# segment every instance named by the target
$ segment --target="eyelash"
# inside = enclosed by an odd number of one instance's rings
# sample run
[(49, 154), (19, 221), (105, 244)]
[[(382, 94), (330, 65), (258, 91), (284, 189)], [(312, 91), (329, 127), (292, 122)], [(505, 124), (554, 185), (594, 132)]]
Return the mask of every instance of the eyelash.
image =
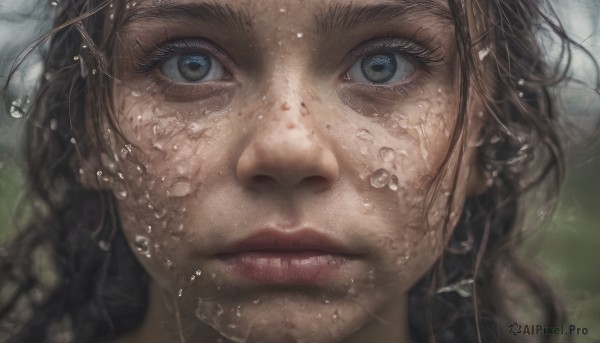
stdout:
[(408, 58), (417, 64), (419, 68), (428, 73), (434, 72), (440, 65), (443, 60), (443, 58), (439, 52), (439, 47), (434, 47), (432, 40), (417, 43), (414, 38), (408, 40), (392, 37), (383, 37), (362, 44), (351, 52), (354, 62), (360, 59), (376, 53), (398, 53)]
[(172, 41), (168, 41), (162, 44), (154, 44), (150, 52), (145, 51), (143, 52), (145, 56), (140, 56), (137, 62), (134, 66), (135, 71), (145, 76), (150, 75), (156, 67), (165, 61), (170, 57), (188, 52), (198, 52), (205, 53), (213, 57), (224, 56), (224, 54), (214, 47), (212, 43), (196, 39), (193, 40), (183, 39)]
[[(416, 42), (415, 38), (405, 39), (393, 37), (382, 37), (362, 44), (350, 52), (351, 60), (351, 65), (361, 59), (377, 53), (397, 53), (407, 58), (416, 65), (418, 69), (417, 73), (423, 72), (430, 76), (438, 68), (443, 60), (438, 47), (433, 46), (432, 41)], [(180, 39), (158, 44), (153, 44), (150, 51), (144, 50), (143, 55), (138, 58), (134, 66), (136, 72), (144, 76), (150, 76), (159, 65), (171, 57), (188, 52), (201, 52), (223, 61), (225, 54), (208, 41), (196, 39)], [(361, 86), (387, 92), (400, 93), (406, 94), (419, 85), (419, 80), (412, 80), (406, 83), (386, 85), (365, 84)], [(161, 84), (170, 88), (175, 85), (162, 78), (155, 78), (155, 84)], [(346, 77), (348, 69), (347, 67), (341, 79), (347, 81)], [(230, 72), (224, 67), (225, 72), (230, 76)]]

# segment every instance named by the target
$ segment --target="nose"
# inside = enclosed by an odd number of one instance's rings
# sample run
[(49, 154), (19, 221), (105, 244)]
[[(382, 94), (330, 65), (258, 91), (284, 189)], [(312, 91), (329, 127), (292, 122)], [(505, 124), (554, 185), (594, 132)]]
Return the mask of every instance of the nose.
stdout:
[(286, 103), (280, 106), (274, 106), (261, 121), (260, 125), (252, 133), (249, 141), (239, 158), (237, 165), (237, 174), (240, 181), (247, 187), (259, 191), (274, 187), (290, 188), (297, 187), (308, 187), (318, 191), (328, 189), (339, 177), (339, 168), (336, 156), (313, 123), (305, 107), (298, 102), (299, 106), (295, 107)]

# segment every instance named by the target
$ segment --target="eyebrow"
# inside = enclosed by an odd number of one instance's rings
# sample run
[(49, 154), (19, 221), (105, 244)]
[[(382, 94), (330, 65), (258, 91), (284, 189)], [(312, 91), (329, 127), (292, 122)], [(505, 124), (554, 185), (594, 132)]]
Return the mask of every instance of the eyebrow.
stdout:
[(125, 19), (126, 24), (136, 21), (146, 20), (167, 19), (186, 20), (184, 21), (195, 22), (199, 21), (216, 23), (221, 26), (230, 28), (233, 27), (239, 30), (248, 30), (252, 29), (252, 17), (248, 12), (235, 8), (228, 4), (222, 4), (215, 2), (204, 2), (185, 4), (177, 4), (176, 1), (163, 1), (158, 5), (152, 5), (148, 6), (140, 5), (129, 9)]
[[(379, 24), (397, 20), (401, 20), (414, 15), (432, 15), (443, 20), (453, 20), (448, 8), (443, 5), (437, 0), (395, 0), (387, 3), (367, 5), (347, 4), (338, 4), (325, 8), (314, 16), (315, 26), (316, 35), (325, 35), (330, 33), (350, 30), (368, 24)], [(252, 14), (243, 9), (213, 1), (181, 4), (174, 0), (160, 2), (160, 5), (140, 5), (130, 8), (125, 18), (125, 24), (136, 21), (168, 19), (183, 20), (190, 22), (213, 22), (225, 28), (234, 28), (241, 31), (247, 31), (252, 29)]]
[(442, 20), (453, 20), (452, 16), (449, 9), (438, 1), (434, 0), (395, 0), (392, 2), (368, 5), (345, 4), (347, 5), (337, 4), (322, 11), (315, 17), (316, 27), (316, 34), (321, 35), (328, 34), (332, 32), (343, 32), (363, 25), (374, 24), (378, 24), (405, 19), (415, 15), (421, 15), (425, 16), (432, 15)]

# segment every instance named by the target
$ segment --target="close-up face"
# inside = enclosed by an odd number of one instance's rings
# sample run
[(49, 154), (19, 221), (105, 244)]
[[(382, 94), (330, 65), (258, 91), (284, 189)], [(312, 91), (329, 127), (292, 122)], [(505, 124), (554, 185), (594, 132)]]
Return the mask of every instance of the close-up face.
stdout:
[(476, 178), (473, 150), (477, 136), (477, 105), (469, 103), (465, 129), (459, 140), (467, 140), (467, 149), (459, 158), (458, 147), (449, 152), (459, 112), (458, 73), (453, 23), (445, 1), (253, 0), (196, 0), (146, 1), (128, 5), (112, 62), (116, 71), (113, 86), (114, 127), (105, 119), (105, 132), (114, 150), (103, 154), (99, 180), (114, 191), (125, 236), (151, 279), (151, 296), (146, 322), (163, 323), (157, 329), (168, 338), (209, 337), (252, 342), (309, 342), (360, 341), (364, 335), (382, 331), (397, 332), (406, 322), (406, 292), (434, 265), (460, 215), (463, 203), (472, 192), (469, 178)]

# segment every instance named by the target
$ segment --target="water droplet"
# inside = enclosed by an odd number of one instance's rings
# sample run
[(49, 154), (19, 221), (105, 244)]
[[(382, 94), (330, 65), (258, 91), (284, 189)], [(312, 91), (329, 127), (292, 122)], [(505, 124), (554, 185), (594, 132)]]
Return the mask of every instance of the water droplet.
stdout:
[(16, 100), (12, 101), (9, 111), (10, 115), (14, 118), (19, 118), (23, 117), (25, 110), (21, 107), (23, 106), (23, 102), (20, 98)]
[(74, 56), (73, 59), (74, 61), (78, 61), (80, 58), (80, 56), (78, 55)]
[(357, 137), (362, 140), (369, 141), (373, 141), (373, 137), (367, 129), (361, 129), (356, 133), (356, 137)]
[(198, 306), (195, 312), (196, 317), (201, 320), (205, 322), (208, 320), (212, 323), (216, 324), (217, 318), (221, 316), (224, 312), (223, 308), (217, 303), (212, 301), (208, 301), (200, 298), (198, 300)]
[(490, 49), (486, 47), (486, 48), (483, 49), (479, 51), (478, 56), (480, 60), (481, 61), (482, 61), (489, 55), (490, 51)]
[(127, 144), (121, 149), (121, 153), (122, 157), (126, 157), (127, 155), (132, 153), (132, 146), (131, 144)]
[(472, 278), (466, 279), (445, 287), (440, 288), (437, 290), (437, 294), (450, 292), (455, 292), (461, 296), (465, 298), (470, 297), (472, 294), (473, 279)]
[(196, 277), (196, 275), (192, 275), (190, 278), (190, 281), (194, 281)]
[(255, 299), (254, 301), (253, 299), (253, 304), (257, 304), (261, 303), (261, 299)]
[(334, 313), (332, 315), (332, 322), (334, 322), (334, 323), (338, 321), (340, 316), (339, 315), (338, 309), (336, 309)]
[(326, 299), (322, 302), (325, 304), (330, 304), (330, 300)]
[(522, 92), (518, 92), (518, 96), (521, 98), (525, 97), (524, 96), (524, 93)]
[(52, 6), (58, 6), (58, 2), (56, 1), (51, 1), (50, 4)]
[(201, 125), (197, 123), (193, 122), (194, 123), (190, 123), (187, 127), (187, 133), (189, 138), (195, 140), (200, 138), (204, 134), (207, 129), (205, 128)]
[(397, 191), (399, 188), (399, 181), (396, 175), (392, 175), (388, 184), (389, 189), (393, 191)]
[(386, 186), (390, 180), (391, 176), (391, 174), (385, 169), (382, 168), (377, 170), (371, 175), (370, 182), (372, 187), (377, 188), (382, 188)]
[(175, 181), (171, 186), (167, 192), (167, 195), (173, 197), (183, 197), (189, 195), (192, 191), (192, 187), (190, 182), (189, 179), (185, 178), (180, 178)]
[(171, 269), (173, 268), (173, 262), (171, 260), (167, 259), (166, 260), (164, 263), (165, 267), (170, 270)]
[(197, 276), (201, 276), (202, 273), (201, 270), (197, 269), (199, 270), (196, 270), (195, 275)]
[(98, 170), (96, 173), (96, 175), (100, 177), (100, 176), (104, 175), (103, 174), (102, 170)]
[(57, 130), (58, 126), (58, 121), (55, 119), (51, 119), (50, 122), (50, 129), (53, 131)]
[(113, 192), (118, 199), (122, 200), (126, 199), (128, 194), (127, 191), (127, 190), (124, 184), (120, 182), (115, 182), (112, 186), (112, 188)]
[(241, 306), (238, 305), (236, 308), (236, 317), (241, 317), (242, 315), (241, 310)]
[(149, 238), (144, 236), (138, 235), (136, 235), (134, 241), (134, 247), (136, 252), (149, 258), (151, 257), (150, 250), (150, 242)]
[(525, 80), (522, 78), (520, 78), (517, 83), (520, 87), (521, 86), (525, 85)]
[(392, 163), (395, 162), (396, 156), (394, 149), (387, 147), (382, 147), (379, 151), (380, 155), (382, 158), (384, 162)]
[(179, 289), (178, 292), (178, 297), (182, 297), (183, 289)]
[(402, 265), (406, 263), (410, 258), (410, 256), (407, 252), (405, 255), (401, 256), (396, 259), (396, 265)]
[(111, 248), (111, 243), (104, 240), (100, 240), (98, 243), (98, 247), (103, 251), (109, 251)]
[(304, 35), (304, 33), (300, 32), (299, 32), (295, 35), (299, 38), (302, 38)]

